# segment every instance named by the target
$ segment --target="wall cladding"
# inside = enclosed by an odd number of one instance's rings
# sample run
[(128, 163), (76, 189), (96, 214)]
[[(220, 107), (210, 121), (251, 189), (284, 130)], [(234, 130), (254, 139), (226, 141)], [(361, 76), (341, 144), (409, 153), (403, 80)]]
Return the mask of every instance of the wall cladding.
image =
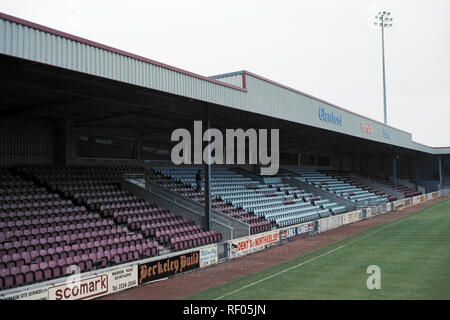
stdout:
[(35, 120), (15, 119), (0, 119), (0, 166), (29, 165), (52, 165), (55, 161), (55, 126), (51, 122)]

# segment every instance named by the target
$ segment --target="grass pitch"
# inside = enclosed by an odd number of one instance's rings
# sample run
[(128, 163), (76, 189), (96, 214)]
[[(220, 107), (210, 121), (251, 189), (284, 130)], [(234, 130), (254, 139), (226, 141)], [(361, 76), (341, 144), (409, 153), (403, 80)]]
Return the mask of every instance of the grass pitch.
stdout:
[[(259, 299), (263, 300), (332, 299), (450, 299), (450, 199), (397, 220), (370, 229), (340, 241), (328, 245), (299, 257), (194, 296), (189, 299), (223, 299), (246, 300)], [(379, 266), (381, 288), (369, 290), (366, 283), (371, 274), (367, 273), (367, 268), (372, 265)]]

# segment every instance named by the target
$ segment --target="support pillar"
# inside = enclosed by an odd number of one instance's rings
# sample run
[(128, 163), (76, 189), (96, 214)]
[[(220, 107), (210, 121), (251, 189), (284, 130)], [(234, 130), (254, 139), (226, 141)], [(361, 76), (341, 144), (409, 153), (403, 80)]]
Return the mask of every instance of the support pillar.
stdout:
[(77, 133), (73, 130), (73, 122), (68, 120), (60, 120), (56, 122), (55, 150), (55, 163), (59, 165), (73, 165), (77, 163), (77, 149), (78, 137)]
[(143, 139), (141, 138), (137, 138), (135, 141), (133, 146), (133, 150), (132, 159), (138, 160), (142, 159), (142, 155)]
[[(212, 210), (211, 203), (211, 194), (210, 190), (211, 178), (210, 149), (209, 145), (211, 144), (209, 142), (208, 144), (208, 159), (207, 163), (205, 163), (204, 186), (205, 186), (204, 190), (205, 206), (205, 230), (210, 232), (211, 228), (211, 214)], [(210, 123), (209, 112), (207, 115), (207, 130), (211, 129), (210, 128)], [(208, 141), (210, 141), (212, 136), (208, 136)]]
[(397, 186), (397, 170), (396, 165), (397, 167), (397, 161), (396, 156), (393, 156), (393, 178), (394, 186), (394, 190), (396, 190)]

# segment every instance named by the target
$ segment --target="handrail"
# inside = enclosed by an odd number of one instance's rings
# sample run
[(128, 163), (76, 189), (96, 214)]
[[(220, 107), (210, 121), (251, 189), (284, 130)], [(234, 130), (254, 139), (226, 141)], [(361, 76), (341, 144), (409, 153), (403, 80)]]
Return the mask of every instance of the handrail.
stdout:
[(309, 189), (308, 192), (312, 192), (318, 195), (320, 195), (330, 200), (346, 207), (350, 210), (352, 210), (356, 208), (356, 204), (350, 201), (349, 201), (329, 192), (313, 186), (308, 184), (308, 183), (300, 181), (301, 180), (294, 179), (294, 177), (283, 177), (283, 180), (288, 182), (287, 183), (300, 188)]
[[(148, 179), (148, 175), (144, 174), (123, 174), (125, 181), (127, 177), (138, 177), (145, 178), (146, 184), (146, 190), (152, 192), (157, 195), (162, 197), (166, 200), (189, 209), (189, 211), (193, 212), (198, 215), (200, 214), (192, 208), (188, 208), (189, 205), (199, 207), (204, 207), (203, 205), (195, 201), (177, 194), (176, 195), (166, 187), (158, 184), (150, 179)], [(228, 216), (221, 212), (217, 210), (213, 210), (213, 213), (216, 218), (222, 219), (223, 222), (220, 224), (222, 225), (230, 220), (236, 223), (243, 225), (249, 229), (250, 225), (242, 221), (230, 216)], [(173, 197), (173, 199), (168, 198), (159, 192), (159, 190), (163, 190), (166, 194)], [(156, 192), (150, 188), (147, 188), (147, 185), (156, 187)], [(221, 221), (211, 219), (216, 222), (220, 222)], [(182, 205), (184, 201), (187, 205)]]
[(405, 196), (401, 193), (395, 190), (389, 188), (381, 184), (376, 182), (375, 180), (367, 179), (363, 177), (356, 175), (351, 175), (352, 179), (353, 179), (358, 182), (363, 183), (371, 187), (378, 189), (378, 190), (397, 197), (397, 199), (403, 199), (404, 197)]

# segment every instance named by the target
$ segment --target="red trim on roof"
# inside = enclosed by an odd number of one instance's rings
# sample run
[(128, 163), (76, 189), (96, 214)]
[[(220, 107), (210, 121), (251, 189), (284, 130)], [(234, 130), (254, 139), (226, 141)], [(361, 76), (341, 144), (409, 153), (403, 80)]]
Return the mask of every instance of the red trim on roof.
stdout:
[(93, 41), (70, 34), (54, 29), (35, 23), (19, 18), (5, 14), (0, 12), (0, 18), (10, 21), (14, 23), (20, 24), (49, 33), (76, 41), (82, 43), (98, 48), (135, 59), (161, 67), (177, 72), (193, 77), (237, 90), (247, 92), (247, 90), (243, 88), (230, 84), (226, 83), (197, 74), (175, 67), (153, 60), (134, 54), (118, 49)]
[[(49, 33), (69, 39), (92, 46), (98, 48), (128, 57), (151, 64), (177, 72), (226, 87), (244, 92), (247, 92), (246, 81), (246, 75), (249, 75), (272, 84), (293, 92), (316, 100), (327, 104), (342, 110), (391, 128), (411, 135), (411, 133), (405, 131), (385, 124), (379, 121), (371, 119), (339, 106), (301, 91), (282, 84), (258, 75), (245, 70), (242, 72), (242, 88), (237, 86), (191, 72), (175, 67), (150, 59), (115, 48), (93, 41), (67, 33), (54, 29), (13, 16), (0, 12), (0, 18), (15, 23), (20, 24)], [(450, 148), (450, 147), (430, 147), (433, 148)], [(430, 146), (422, 145), (428, 147)], [(411, 142), (418, 143), (413, 141)]]
[(247, 88), (246, 85), (246, 73), (244, 73), (246, 72), (242, 73), (242, 86), (245, 90)]

